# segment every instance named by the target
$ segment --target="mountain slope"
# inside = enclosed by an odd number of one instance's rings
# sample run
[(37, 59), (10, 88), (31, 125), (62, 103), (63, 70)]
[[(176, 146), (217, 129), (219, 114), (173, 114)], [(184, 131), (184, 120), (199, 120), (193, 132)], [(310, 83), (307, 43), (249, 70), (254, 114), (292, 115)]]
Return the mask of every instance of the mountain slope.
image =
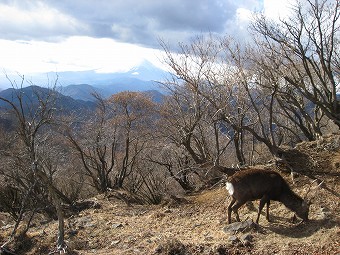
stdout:
[(62, 86), (61, 92), (63, 95), (68, 96), (72, 98), (77, 100), (77, 99), (85, 101), (94, 101), (95, 99), (93, 95), (93, 93), (97, 93), (102, 96), (103, 96), (108, 93), (103, 89), (92, 86), (88, 84), (74, 84), (63, 87)]
[[(193, 255), (230, 254), (254, 254), (262, 255), (277, 254), (281, 255), (324, 254), (339, 254), (340, 235), (339, 214), (340, 207), (339, 198), (340, 184), (339, 180), (340, 168), (340, 135), (333, 135), (316, 142), (307, 142), (300, 144), (296, 148), (304, 158), (306, 165), (313, 162), (330, 173), (336, 172), (338, 175), (323, 173), (317, 177), (324, 183), (313, 197), (313, 203), (310, 208), (309, 221), (301, 224), (291, 222), (292, 212), (278, 202), (270, 203), (272, 222), (267, 222), (262, 215), (259, 224), (242, 231), (226, 232), (226, 211), (227, 203), (230, 199), (224, 186), (217, 187), (180, 198), (166, 200), (160, 205), (143, 205), (133, 204), (129, 205), (118, 199), (117, 194), (112, 191), (86, 200), (92, 206), (66, 219), (65, 226), (66, 241), (73, 254), (89, 255), (94, 254), (111, 255), (158, 254), (162, 255), (177, 254)], [(45, 221), (38, 217), (26, 237), (19, 240), (17, 251), (26, 254), (47, 254), (54, 247), (58, 225), (56, 221)], [(294, 191), (301, 195), (310, 187), (311, 179), (303, 175), (296, 176), (294, 184), (289, 174), (281, 174), (289, 183)], [(13, 223), (8, 214), (0, 213), (0, 241), (5, 242), (10, 234)], [(251, 205), (241, 207), (239, 211), (241, 220), (256, 219), (258, 202)]]
[(97, 85), (96, 87), (101, 89), (105, 91), (105, 93), (110, 94), (115, 94), (124, 91), (138, 91), (143, 92), (141, 91), (155, 90), (159, 90), (159, 84), (153, 81), (146, 81), (142, 80), (132, 77), (119, 77), (121, 78), (116, 78), (112, 80), (106, 85)]
[[(0, 97), (2, 97), (13, 102), (17, 107), (19, 103), (18, 96), (22, 97), (22, 100), (24, 107), (30, 107), (34, 108), (39, 106), (39, 98), (45, 101), (48, 95), (52, 95), (55, 100), (51, 106), (55, 108), (59, 111), (65, 113), (84, 111), (93, 109), (96, 105), (92, 102), (88, 102), (81, 100), (77, 100), (53, 90), (47, 88), (43, 88), (38, 86), (23, 87), (25, 88), (16, 89), (12, 88), (4, 90), (0, 92)], [(2, 100), (0, 100), (0, 108), (5, 109), (9, 109), (9, 104)]]
[(72, 97), (73, 99), (87, 101), (95, 101), (95, 96), (94, 98), (93, 93), (97, 93), (104, 98), (107, 98), (114, 94), (124, 91), (135, 91), (142, 92), (149, 96), (156, 102), (163, 102), (164, 95), (156, 89), (155, 90), (152, 84), (150, 87), (146, 81), (146, 86), (143, 85), (143, 89), (139, 90), (141, 87), (140, 85), (138, 90), (135, 87), (136, 83), (132, 83), (135, 85), (126, 85), (118, 84), (110, 86), (95, 87), (87, 84), (69, 85), (61, 89), (61, 93), (66, 96)]

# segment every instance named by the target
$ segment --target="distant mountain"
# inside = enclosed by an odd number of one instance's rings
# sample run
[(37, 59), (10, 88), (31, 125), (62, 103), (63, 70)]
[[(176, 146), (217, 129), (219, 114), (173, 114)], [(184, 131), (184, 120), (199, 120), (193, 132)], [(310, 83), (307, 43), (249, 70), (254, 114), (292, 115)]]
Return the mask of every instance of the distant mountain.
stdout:
[(124, 91), (137, 91), (141, 92), (148, 91), (158, 91), (163, 92), (157, 81), (161, 81), (164, 80), (167, 74), (164, 70), (158, 68), (148, 61), (143, 61), (142, 63), (126, 72), (105, 74), (97, 73), (93, 71), (79, 72), (65, 72), (59, 74), (60, 80), (64, 82), (67, 81), (86, 81), (86, 84), (71, 83), (71, 85), (63, 86), (61, 93), (67, 96), (69, 96), (75, 99), (79, 99), (87, 101), (93, 101), (94, 99), (91, 93), (96, 92), (104, 98), (107, 98), (112, 95)]
[(62, 87), (60, 92), (64, 95), (72, 97), (74, 99), (78, 99), (86, 101), (94, 101), (93, 93), (97, 93), (104, 98), (107, 98), (114, 94), (124, 91), (134, 91), (138, 92), (153, 91), (158, 91), (159, 89), (158, 84), (151, 81), (143, 81), (138, 79), (128, 78), (120, 78), (113, 81), (111, 85), (100, 85), (94, 86), (96, 85), (82, 84), (74, 84)]
[(90, 85), (86, 84), (78, 84), (74, 85), (69, 85), (65, 87), (62, 87), (60, 92), (64, 95), (67, 96), (71, 97), (74, 99), (88, 101), (94, 101), (95, 99), (93, 95), (93, 93), (97, 93), (102, 96), (103, 96), (104, 98), (107, 93), (104, 89), (94, 87)]
[[(100, 88), (96, 87), (86, 84), (78, 84), (76, 85), (71, 85), (61, 88), (61, 92), (63, 95), (71, 97), (75, 99), (86, 101), (90, 101), (94, 102), (96, 100), (92, 93), (97, 93), (104, 98), (107, 98), (114, 94), (124, 91), (136, 91), (136, 89), (129, 85), (125, 86), (121, 85), (107, 86), (100, 87)], [(154, 101), (159, 103), (163, 101), (165, 95), (158, 90), (152, 89), (144, 88), (145, 90), (138, 92), (142, 92), (151, 97)]]
[[(63, 86), (70, 84), (89, 84), (93, 86), (106, 85), (111, 85), (116, 81), (121, 81), (122, 79), (126, 79), (131, 78), (144, 81), (162, 81), (169, 74), (165, 71), (157, 67), (150, 62), (145, 60), (138, 65), (125, 72), (103, 73), (95, 71), (97, 70), (80, 71), (76, 71), (58, 72), (58, 79), (59, 83)], [(36, 80), (38, 80), (39, 84), (44, 81), (46, 81), (46, 75), (44, 75), (39, 78), (41, 79), (32, 78), (35, 84), (37, 84)], [(51, 79), (56, 75), (53, 73), (49, 73), (47, 76)]]
[[(138, 91), (142, 92), (147, 91), (158, 91), (163, 92), (157, 81), (164, 81), (168, 73), (152, 64), (151, 62), (145, 60), (137, 66), (132, 68), (128, 72), (105, 73), (99, 73), (94, 70), (71, 72), (66, 72), (39, 74), (26, 75), (25, 78), (28, 82), (28, 85), (34, 84), (40, 87), (44, 87), (57, 81), (57, 84), (61, 86), (60, 93), (77, 100), (92, 101), (94, 100), (92, 93), (95, 92), (99, 94), (104, 98), (107, 98), (112, 95), (124, 91)], [(20, 77), (10, 77), (13, 82), (16, 83), (21, 82)], [(6, 83), (0, 80), (1, 84), (0, 85), (8, 87), (12, 85)], [(8, 93), (5, 90), (0, 92)], [(23, 85), (27, 85), (25, 81)]]
[(149, 97), (155, 102), (159, 103), (163, 103), (165, 95), (161, 93), (157, 90), (151, 90), (143, 92), (143, 93)]
[[(31, 86), (18, 89), (14, 89), (12, 88), (4, 90), (0, 92), (0, 96), (12, 102), (16, 105), (19, 105), (18, 95), (21, 95), (23, 104), (26, 107), (33, 107), (31, 108), (39, 107), (39, 98), (43, 99), (43, 100), (53, 93), (53, 97), (56, 99), (54, 104), (50, 106), (55, 108), (61, 113), (78, 113), (85, 112), (89, 110), (93, 110), (95, 107), (95, 103), (87, 101), (79, 100), (74, 99), (68, 96), (66, 96), (56, 91), (53, 91), (47, 88), (43, 88), (38, 86)], [(0, 110), (7, 109), (10, 107), (8, 103), (0, 99)]]
[(160, 81), (164, 80), (168, 73), (152, 64), (152, 63), (146, 60), (143, 60), (138, 66), (131, 68), (128, 72), (119, 74), (125, 77), (130, 76), (128, 77), (133, 78), (146, 81)]
[(105, 85), (96, 85), (98, 86), (92, 85), (98, 88), (104, 89), (105, 92), (111, 95), (114, 94), (124, 91), (139, 91), (156, 90), (160, 90), (159, 85), (157, 82), (153, 81), (146, 81), (131, 77), (121, 77), (113, 79), (112, 79), (109, 84)]

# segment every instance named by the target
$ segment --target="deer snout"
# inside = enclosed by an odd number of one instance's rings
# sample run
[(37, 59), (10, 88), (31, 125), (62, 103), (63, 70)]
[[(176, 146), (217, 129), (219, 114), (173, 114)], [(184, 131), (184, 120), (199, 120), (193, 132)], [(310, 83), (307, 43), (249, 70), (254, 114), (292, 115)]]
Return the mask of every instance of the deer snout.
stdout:
[(302, 206), (298, 208), (296, 212), (297, 216), (301, 218), (303, 222), (307, 222), (308, 221), (309, 209), (310, 204), (304, 201), (303, 201), (301, 205)]

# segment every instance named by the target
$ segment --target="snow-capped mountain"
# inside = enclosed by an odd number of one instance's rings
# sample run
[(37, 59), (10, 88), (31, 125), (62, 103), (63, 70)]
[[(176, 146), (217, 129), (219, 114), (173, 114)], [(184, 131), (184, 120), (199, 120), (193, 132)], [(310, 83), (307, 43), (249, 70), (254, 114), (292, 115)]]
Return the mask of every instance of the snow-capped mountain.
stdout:
[(71, 84), (63, 87), (61, 93), (76, 99), (89, 100), (93, 99), (92, 93), (94, 92), (98, 93), (104, 97), (109, 97), (110, 95), (124, 91), (162, 91), (159, 82), (163, 81), (168, 74), (163, 70), (157, 67), (147, 60), (145, 60), (137, 66), (132, 68), (127, 72), (113, 73), (97, 73), (93, 71), (71, 73), (69, 72), (59, 74), (61, 82)]

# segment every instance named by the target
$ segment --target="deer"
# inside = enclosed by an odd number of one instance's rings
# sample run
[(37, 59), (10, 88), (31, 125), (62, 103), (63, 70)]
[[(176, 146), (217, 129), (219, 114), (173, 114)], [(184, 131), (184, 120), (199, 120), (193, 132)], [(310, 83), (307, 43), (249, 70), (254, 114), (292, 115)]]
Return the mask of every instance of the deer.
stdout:
[(238, 209), (247, 202), (260, 199), (259, 207), (256, 222), (258, 225), (261, 211), (266, 203), (266, 218), (268, 222), (270, 222), (269, 213), (270, 200), (282, 202), (287, 208), (296, 213), (297, 216), (302, 219), (302, 222), (308, 221), (308, 216), (310, 203), (305, 200), (310, 189), (307, 192), (304, 199), (292, 191), (288, 184), (278, 172), (271, 170), (254, 169), (250, 168), (251, 169), (242, 170), (237, 172), (230, 177), (226, 184), (226, 188), (231, 196), (232, 199), (228, 207), (228, 224), (231, 224), (231, 216), (232, 210), (236, 215), (237, 222), (241, 220), (238, 213)]

